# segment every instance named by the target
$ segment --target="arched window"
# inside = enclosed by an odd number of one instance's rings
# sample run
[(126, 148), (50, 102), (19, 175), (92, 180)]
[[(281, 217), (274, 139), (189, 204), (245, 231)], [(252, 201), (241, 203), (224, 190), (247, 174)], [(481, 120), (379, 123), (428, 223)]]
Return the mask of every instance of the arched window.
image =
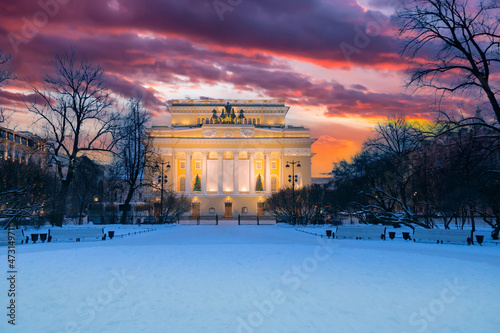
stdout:
[(244, 124), (247, 124), (247, 119), (245, 117), (244, 121)]
[(216, 213), (215, 212), (215, 208), (211, 207), (209, 209), (209, 213), (212, 214)]
[(257, 125), (260, 125), (260, 118), (258, 118), (257, 121)]
[(213, 124), (213, 118), (210, 118), (210, 124)]
[(254, 117), (252, 120), (253, 125), (257, 124), (256, 123), (256, 119)]
[(179, 179), (179, 191), (181, 192), (185, 192), (185, 188), (186, 186), (185, 181), (185, 177), (183, 176), (182, 175)]
[(278, 190), (278, 180), (276, 176), (272, 176), (271, 181), (271, 192), (277, 192)]
[(204, 123), (209, 124), (210, 123), (209, 118), (206, 118), (206, 122)]

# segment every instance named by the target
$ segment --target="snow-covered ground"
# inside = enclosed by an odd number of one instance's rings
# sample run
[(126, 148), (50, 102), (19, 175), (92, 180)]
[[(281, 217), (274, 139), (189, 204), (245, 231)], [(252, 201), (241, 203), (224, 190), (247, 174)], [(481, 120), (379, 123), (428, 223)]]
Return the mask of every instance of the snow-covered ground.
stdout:
[[(269, 225), (261, 226), (160, 226), (156, 231), (103, 241), (18, 245), (16, 249), (17, 278), (16, 283), (16, 327), (7, 324), (8, 280), (4, 278), (0, 281), (1, 332), (197, 332), (267, 332), (271, 333), (298, 332), (497, 332), (500, 324), (500, 245), (476, 246), (423, 244), (400, 240), (382, 241), (330, 240), (298, 231), (288, 226)], [(0, 266), (7, 272), (7, 247), (0, 247)]]

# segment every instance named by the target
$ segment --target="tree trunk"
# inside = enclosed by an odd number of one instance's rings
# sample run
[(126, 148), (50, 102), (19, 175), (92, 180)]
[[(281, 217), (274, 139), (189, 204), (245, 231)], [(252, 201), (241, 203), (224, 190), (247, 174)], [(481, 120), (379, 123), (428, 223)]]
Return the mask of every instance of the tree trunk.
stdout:
[(81, 225), (83, 224), (83, 220), (82, 216), (84, 208), (84, 203), (82, 200), (80, 203), (79, 215), (79, 219), (78, 224)]
[[(124, 203), (124, 208), (121, 219), (121, 224), (127, 224), (128, 210), (128, 208), (134, 193), (134, 188), (132, 187), (130, 187), (128, 191), (127, 196)], [(133, 224), (133, 221), (132, 222)]]
[(474, 244), (473, 233), (474, 233), (476, 229), (475, 226), (475, 220), (474, 216), (475, 208), (473, 208), (470, 210), (471, 222), (472, 227), (471, 230), (471, 241), (472, 245)]
[(56, 204), (57, 210), (56, 208), (55, 219), (54, 224), (57, 226), (62, 227), (64, 219), (64, 217), (66, 213), (66, 204), (69, 188), (70, 183), (67, 181), (62, 181), (60, 193), (58, 200)]
[(496, 225), (493, 230), (491, 234), (491, 235), (494, 240), (498, 240), (499, 239), (500, 229), (500, 222), (498, 218), (497, 221)]
[(496, 117), (497, 122), (500, 122), (500, 105), (496, 97), (489, 84), (482, 75), (478, 73), (476, 76), (480, 82), (484, 91), (485, 92), (494, 112)]

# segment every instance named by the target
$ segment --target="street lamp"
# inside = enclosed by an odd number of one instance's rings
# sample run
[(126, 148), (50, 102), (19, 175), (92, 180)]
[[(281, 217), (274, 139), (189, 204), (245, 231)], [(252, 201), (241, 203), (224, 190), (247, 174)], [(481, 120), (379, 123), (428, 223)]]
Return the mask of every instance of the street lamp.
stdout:
[(294, 169), (296, 164), (299, 169), (301, 167), (300, 163), (301, 162), (292, 160), (291, 163), (287, 161), (286, 168), (290, 168), (290, 163), (292, 166), (292, 174), (288, 176), (288, 181), (292, 183), (292, 191), (293, 211), (293, 216), (292, 214), (294, 226), (296, 224), (296, 220), (295, 193), (295, 183), (298, 182), (298, 177), (295, 173)]
[(58, 203), (59, 201), (57, 195), (57, 170), (58, 172), (57, 165), (57, 161), (55, 157), (51, 155), (48, 161), (48, 163), (47, 167), (50, 168), (54, 167), (54, 179), (53, 183), (54, 187), (54, 191), (53, 196), (54, 196), (53, 203), (53, 218), (56, 218), (57, 214), (57, 211), (59, 211)]
[[(163, 200), (164, 184), (168, 183), (168, 176), (164, 174), (164, 165), (166, 164), (167, 171), (171, 168), (170, 164), (171, 163), (162, 161), (160, 162), (161, 168), (161, 175), (158, 176), (158, 181), (161, 185), (161, 189), (160, 212), (160, 218), (163, 214)], [(156, 169), (160, 168), (160, 167), (157, 163), (155, 166)]]

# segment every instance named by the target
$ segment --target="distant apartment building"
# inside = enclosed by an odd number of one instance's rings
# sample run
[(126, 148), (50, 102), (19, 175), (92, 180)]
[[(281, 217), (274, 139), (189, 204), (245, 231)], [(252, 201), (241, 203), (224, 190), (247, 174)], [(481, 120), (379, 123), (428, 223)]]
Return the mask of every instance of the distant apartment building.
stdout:
[(27, 163), (31, 161), (42, 166), (47, 162), (48, 156), (46, 141), (38, 136), (32, 133), (24, 131), (16, 131), (1, 127), (0, 128), (0, 156), (7, 160), (8, 159), (15, 161)]

